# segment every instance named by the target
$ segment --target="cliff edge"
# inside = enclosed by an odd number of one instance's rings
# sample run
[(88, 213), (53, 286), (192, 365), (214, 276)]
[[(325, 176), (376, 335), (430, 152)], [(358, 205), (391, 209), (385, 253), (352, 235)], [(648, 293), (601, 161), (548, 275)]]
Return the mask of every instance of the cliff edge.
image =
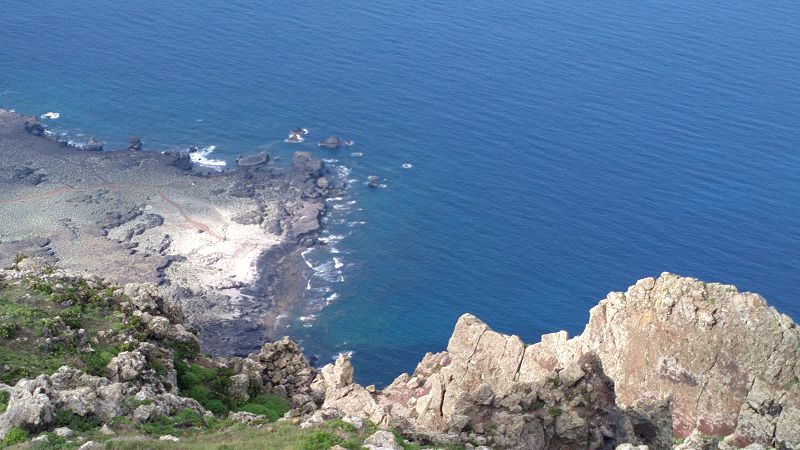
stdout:
[(586, 331), (570, 340), (565, 331), (544, 335), (539, 343), (527, 346), (517, 337), (498, 333), (470, 314), (460, 317), (445, 352), (425, 355), (412, 375), (403, 374), (382, 392), (353, 383), (350, 362), (344, 357), (322, 369), (312, 387), (325, 393), (324, 409), (338, 410), (441, 443), (473, 442), (504, 448), (611, 448), (622, 443), (648, 445), (652, 448), (672, 448), (672, 436), (702, 441), (701, 436), (716, 436), (714, 448), (744, 447), (749, 444), (796, 446), (800, 444), (800, 333), (794, 321), (772, 308), (757, 294), (739, 292), (735, 287), (664, 273), (658, 278), (642, 279), (624, 293), (614, 292), (592, 309)]

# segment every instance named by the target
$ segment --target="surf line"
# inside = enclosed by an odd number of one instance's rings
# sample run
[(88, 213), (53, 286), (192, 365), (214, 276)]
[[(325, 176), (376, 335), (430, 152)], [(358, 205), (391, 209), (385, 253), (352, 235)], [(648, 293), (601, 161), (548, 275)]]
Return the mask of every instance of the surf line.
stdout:
[(207, 225), (201, 222), (194, 220), (183, 208), (170, 198), (167, 196), (165, 188), (161, 188), (159, 191), (159, 195), (161, 199), (176, 209), (181, 216), (185, 219), (186, 223), (201, 230), (218, 239), (223, 240), (225, 239), (217, 234)]

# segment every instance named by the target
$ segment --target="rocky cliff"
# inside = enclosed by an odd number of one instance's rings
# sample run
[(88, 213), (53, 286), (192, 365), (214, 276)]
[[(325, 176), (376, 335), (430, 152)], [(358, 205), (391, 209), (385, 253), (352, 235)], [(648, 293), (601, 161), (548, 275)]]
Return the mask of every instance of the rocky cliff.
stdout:
[(614, 292), (592, 309), (589, 323), (582, 335), (569, 339), (566, 332), (544, 335), (539, 343), (527, 346), (518, 338), (497, 333), (473, 316), (464, 314), (459, 320), (445, 352), (425, 355), (413, 375), (402, 375), (382, 392), (353, 383), (351, 364), (343, 357), (323, 369), (312, 387), (325, 394), (324, 411), (336, 410), (404, 430), (435, 442), (488, 444), (502, 448), (611, 448), (620, 443), (645, 444), (653, 448), (670, 448), (673, 430), (676, 437), (718, 436), (712, 448), (744, 447), (749, 444), (800, 446), (800, 333), (792, 320), (769, 306), (758, 294), (740, 293), (734, 287), (663, 273), (658, 279), (647, 278), (630, 287), (626, 293)]
[(383, 390), (354, 383), (352, 364), (345, 355), (318, 371), (309, 365), (298, 345), (287, 338), (265, 344), (246, 358), (213, 358), (199, 354), (199, 338), (184, 322), (180, 309), (163, 300), (154, 284), (129, 284), (119, 288), (100, 279), (87, 279), (49, 265), (41, 259), (21, 257), (7, 269), (0, 270), (0, 379), (13, 385), (1, 385), (0, 438), (60, 430), (67, 423), (113, 446), (113, 432), (144, 433), (149, 446), (160, 448), (148, 436), (186, 427), (210, 434), (234, 426), (258, 427), (283, 415), (282, 433), (296, 433), (297, 439), (324, 441), (308, 448), (348, 447), (400, 448), (390, 432), (365, 438), (378, 427), (393, 430), (413, 442), (458, 448), (535, 449), (668, 449), (685, 437), (677, 449), (800, 448), (800, 335), (794, 321), (771, 308), (759, 295), (738, 292), (734, 287), (666, 274), (638, 281), (624, 293), (612, 293), (593, 308), (585, 332), (571, 339), (563, 332), (544, 335), (540, 342), (527, 346), (519, 338), (495, 332), (469, 313), (459, 319), (445, 352), (426, 354), (412, 375), (403, 374)]

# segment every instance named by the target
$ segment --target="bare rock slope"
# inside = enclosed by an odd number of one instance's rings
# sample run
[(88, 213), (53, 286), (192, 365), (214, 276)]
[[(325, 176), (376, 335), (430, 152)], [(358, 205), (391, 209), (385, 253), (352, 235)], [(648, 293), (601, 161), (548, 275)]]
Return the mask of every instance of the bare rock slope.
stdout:
[(352, 381), (352, 368), (345, 357), (322, 369), (313, 387), (325, 393), (325, 407), (426, 436), (434, 441), (487, 443), (503, 448), (604, 448), (621, 443), (647, 444), (652, 448), (670, 448), (672, 432), (682, 438), (692, 433), (725, 437), (724, 444), (744, 447), (749, 444), (797, 446), (800, 441), (800, 333), (793, 320), (768, 306), (760, 295), (738, 292), (734, 286), (709, 283), (666, 273), (659, 277), (640, 280), (625, 293), (614, 292), (592, 309), (589, 323), (582, 334), (569, 340), (566, 331), (542, 336), (541, 342), (526, 347), (519, 338), (496, 333), (470, 314), (460, 317), (446, 352), (425, 355), (413, 375), (402, 375), (381, 393), (358, 385)]

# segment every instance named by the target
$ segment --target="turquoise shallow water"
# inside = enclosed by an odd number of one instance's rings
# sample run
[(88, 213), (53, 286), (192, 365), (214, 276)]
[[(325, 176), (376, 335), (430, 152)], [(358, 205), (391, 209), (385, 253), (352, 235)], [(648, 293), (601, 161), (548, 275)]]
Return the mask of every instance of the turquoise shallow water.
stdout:
[[(339, 253), (318, 250), (306, 256), (319, 273), (307, 294), (309, 303), (331, 302), (307, 322), (294, 321), (287, 330), (323, 362), (339, 351), (352, 351), (360, 381), (383, 383), (412, 368), (425, 352), (443, 349), (457, 316), (472, 311), (495, 328), (534, 341), (542, 333), (561, 329), (580, 333), (590, 308), (610, 290), (621, 290), (639, 278), (667, 270), (763, 293), (774, 306), (800, 320), (800, 209), (800, 86), (800, 5), (787, 0), (708, 2), (495, 2), (480, 0), (466, 5), (448, 0), (403, 5), (382, 0), (364, 2), (142, 1), (131, 4), (98, 0), (73, 4), (5, 0), (0, 8), (0, 105), (31, 113), (61, 112), (49, 128), (82, 140), (88, 132), (119, 148), (131, 133), (141, 135), (152, 150), (214, 145), (217, 159), (267, 149), (280, 156), (311, 145), (292, 146), (281, 142), (291, 127), (309, 127), (309, 142), (337, 133), (356, 140), (352, 148), (320, 153), (352, 183), (347, 195), (334, 203), (326, 238)], [(370, 173), (384, 177), (385, 189), (369, 190), (364, 182)]]

